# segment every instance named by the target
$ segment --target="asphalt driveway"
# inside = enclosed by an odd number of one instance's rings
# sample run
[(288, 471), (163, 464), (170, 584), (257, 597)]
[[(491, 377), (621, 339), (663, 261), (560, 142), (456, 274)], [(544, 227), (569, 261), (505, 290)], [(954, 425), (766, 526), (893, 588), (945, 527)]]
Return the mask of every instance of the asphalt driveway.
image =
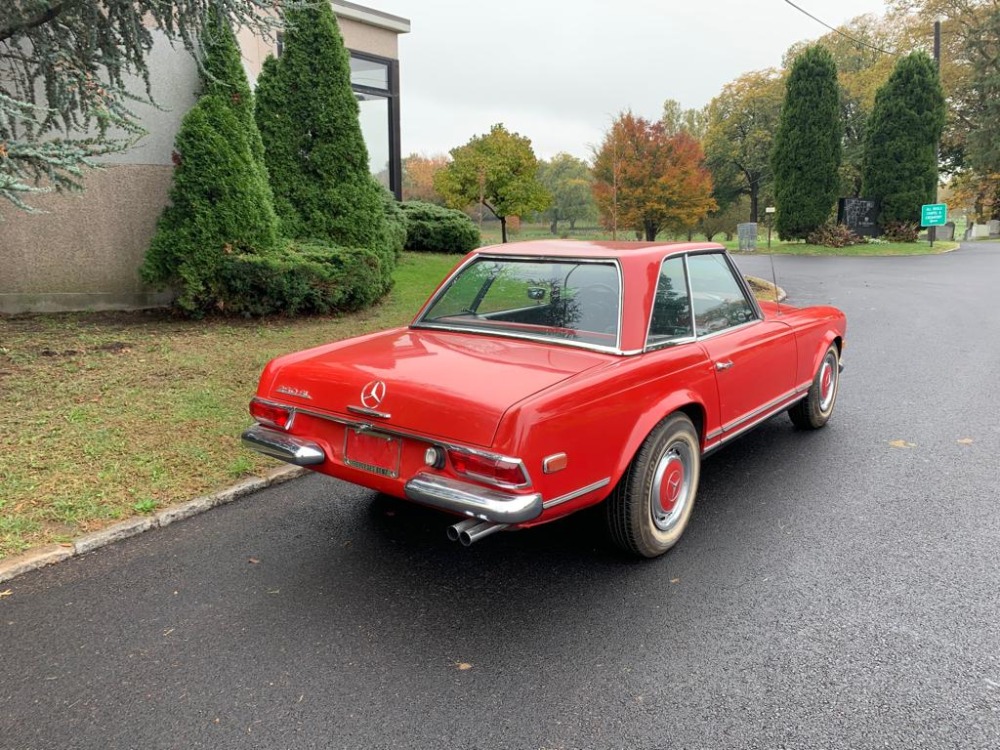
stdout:
[[(908, 258), (774, 258), (778, 279), (793, 303), (832, 302), (849, 314), (848, 346), (837, 412), (826, 430), (800, 434), (783, 415), (706, 460), (695, 515), (681, 544), (660, 561), (638, 562), (621, 557), (605, 543), (596, 513), (519, 534), (498, 534), (467, 549), (445, 541), (447, 518), (314, 475), (280, 485), (211, 512), (13, 580), (0, 603), (0, 748), (539, 748), (792, 747), (997, 748), (1000, 735), (1000, 244), (981, 244), (946, 255)], [(738, 257), (743, 271), (771, 279), (767, 257)]]

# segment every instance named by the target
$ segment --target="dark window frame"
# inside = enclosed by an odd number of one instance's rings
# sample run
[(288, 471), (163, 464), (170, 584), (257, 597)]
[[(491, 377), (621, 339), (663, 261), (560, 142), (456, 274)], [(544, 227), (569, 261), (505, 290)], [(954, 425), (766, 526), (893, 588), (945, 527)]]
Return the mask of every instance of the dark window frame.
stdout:
[(390, 189), (398, 200), (402, 200), (401, 137), (401, 126), (399, 110), (399, 60), (348, 48), (349, 55), (361, 60), (383, 64), (387, 66), (388, 85), (387, 89), (352, 84), (352, 90), (357, 93), (386, 98), (388, 103), (389, 163), (389, 177)]

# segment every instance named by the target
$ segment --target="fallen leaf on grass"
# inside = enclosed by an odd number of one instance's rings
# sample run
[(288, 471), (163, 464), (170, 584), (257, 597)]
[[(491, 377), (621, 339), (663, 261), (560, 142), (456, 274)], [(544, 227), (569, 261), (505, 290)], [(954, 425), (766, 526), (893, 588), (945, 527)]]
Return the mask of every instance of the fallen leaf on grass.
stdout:
[(457, 669), (460, 671), (466, 671), (472, 669), (472, 665), (469, 663), (461, 662), (456, 664)]
[(901, 439), (899, 440), (895, 440), (889, 441), (889, 445), (894, 448), (901, 448), (903, 449), (916, 447), (916, 444)]
[(970, 445), (974, 443), (974, 440), (971, 438), (964, 438), (957, 440), (957, 443), (961, 445)]

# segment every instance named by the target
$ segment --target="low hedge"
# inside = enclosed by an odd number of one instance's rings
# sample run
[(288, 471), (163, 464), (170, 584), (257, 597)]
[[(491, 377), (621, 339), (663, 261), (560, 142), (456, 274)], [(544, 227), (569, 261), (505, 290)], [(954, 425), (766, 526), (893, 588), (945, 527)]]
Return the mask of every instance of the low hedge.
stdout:
[(407, 240), (407, 218), (400, 204), (391, 192), (382, 187), (383, 209), (385, 223), (383, 243), (397, 260), (405, 248)]
[(407, 221), (407, 235), (406, 248), (411, 251), (464, 254), (478, 247), (480, 243), (480, 234), (474, 223), (461, 211), (446, 208), (429, 203), (418, 201), (410, 201), (400, 204)]
[(371, 304), (380, 298), (391, 286), (384, 268), (385, 260), (375, 251), (365, 248), (346, 248), (314, 243), (291, 242), (280, 252), (269, 255), (236, 254), (227, 256), (219, 275), (217, 308), (225, 314), (252, 317), (270, 315), (322, 314), (356, 310)]

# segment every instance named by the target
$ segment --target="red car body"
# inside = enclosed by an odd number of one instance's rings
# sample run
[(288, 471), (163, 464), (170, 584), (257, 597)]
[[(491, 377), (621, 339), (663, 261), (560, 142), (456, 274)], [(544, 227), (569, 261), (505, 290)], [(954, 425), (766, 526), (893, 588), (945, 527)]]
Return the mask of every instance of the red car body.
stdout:
[(650, 557), (665, 551), (682, 532), (694, 501), (701, 457), (777, 413), (788, 409), (800, 427), (820, 427), (829, 418), (837, 392), (846, 325), (845, 315), (831, 306), (800, 308), (756, 300), (722, 246), (709, 244), (601, 243), (542, 241), (483, 248), (465, 257), (408, 326), (325, 345), (274, 359), (264, 370), (250, 411), (258, 423), (244, 434), (244, 443), (255, 450), (380, 492), (449, 511), (467, 519), (448, 531), (467, 544), (495, 530), (524, 528), (551, 521), (608, 499), (611, 534), (628, 550)]

